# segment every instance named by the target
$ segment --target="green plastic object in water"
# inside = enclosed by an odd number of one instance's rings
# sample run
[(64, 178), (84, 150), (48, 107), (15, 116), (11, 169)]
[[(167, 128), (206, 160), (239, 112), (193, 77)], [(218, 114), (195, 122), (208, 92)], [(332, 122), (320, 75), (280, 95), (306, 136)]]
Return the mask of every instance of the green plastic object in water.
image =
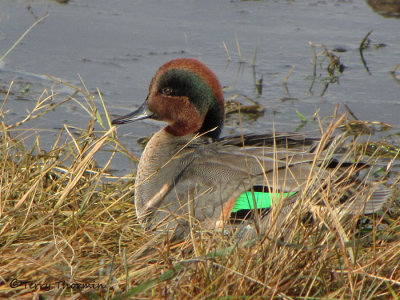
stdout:
[[(232, 210), (232, 214), (240, 210), (250, 210), (255, 208), (254, 206), (255, 202), (258, 209), (266, 209), (271, 207), (272, 199), (278, 200), (282, 198), (282, 199), (292, 195), (296, 192), (288, 193), (280, 193), (254, 192), (248, 191), (241, 194), (238, 198)], [(253, 193), (255, 198), (255, 201), (253, 199)]]

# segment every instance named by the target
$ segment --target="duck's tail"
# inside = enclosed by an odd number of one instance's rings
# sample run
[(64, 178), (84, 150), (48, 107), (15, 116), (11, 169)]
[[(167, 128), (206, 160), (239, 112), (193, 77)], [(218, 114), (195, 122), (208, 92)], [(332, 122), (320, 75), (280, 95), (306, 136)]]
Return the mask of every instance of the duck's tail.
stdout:
[(374, 213), (378, 211), (387, 203), (393, 192), (392, 189), (388, 188), (381, 184), (372, 182), (369, 182), (367, 186), (362, 190), (361, 194), (357, 195), (355, 199), (351, 201), (346, 202), (345, 209), (350, 213), (358, 214), (359, 213), (370, 214)]

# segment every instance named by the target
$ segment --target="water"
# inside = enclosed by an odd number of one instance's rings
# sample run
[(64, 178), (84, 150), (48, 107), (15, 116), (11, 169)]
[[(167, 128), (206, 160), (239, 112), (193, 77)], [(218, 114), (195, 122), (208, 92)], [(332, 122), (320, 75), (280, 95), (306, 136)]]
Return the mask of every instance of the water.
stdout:
[[(244, 131), (266, 132), (274, 127), (280, 131), (294, 131), (302, 125), (296, 110), (310, 120), (317, 109), (322, 117), (333, 114), (336, 103), (346, 103), (360, 120), (388, 122), (395, 127), (391, 132), (390, 142), (398, 142), (396, 135), (400, 126), (400, 80), (389, 73), (400, 61), (400, 19), (375, 10), (365, 1), (319, 1), (315, 0), (293, 1), (227, 1), (197, 0), (143, 1), (121, 0), (71, 1), (65, 4), (44, 0), (27, 1), (21, 0), (3, 0), (0, 4), (0, 55), (4, 54), (36, 19), (48, 14), (0, 64), (0, 88), (4, 93), (11, 81), (15, 80), (14, 88), (6, 107), (10, 111), (5, 121), (12, 122), (22, 119), (27, 109), (31, 109), (44, 88), (57, 92), (56, 101), (72, 93), (72, 89), (57, 85), (43, 74), (49, 74), (81, 87), (80, 76), (94, 96), (98, 87), (102, 93), (111, 114), (117, 115), (132, 111), (145, 99), (149, 82), (159, 66), (168, 60), (179, 57), (194, 57), (204, 62), (216, 73), (225, 89), (226, 98), (240, 93), (256, 100), (266, 108), (264, 115), (258, 118), (245, 118), (243, 123)], [(71, 102), (26, 126), (39, 130), (43, 145), (51, 145), (59, 128), (65, 124), (85, 128), (90, 117), (75, 103)], [(313, 79), (313, 53), (309, 43), (325, 45), (329, 51), (336, 49), (341, 52), (333, 52), (345, 67), (344, 72), (338, 75), (339, 83), (331, 83), (323, 94), (329, 75), (326, 70), (327, 60), (317, 70), (317, 77), (311, 91)], [(163, 125), (154, 121), (144, 121), (120, 127), (118, 131), (121, 141), (137, 155), (143, 148), (136, 142), (137, 138), (149, 135)], [(361, 61), (359, 50), (360, 43), (371, 29), (370, 46), (363, 52), (370, 74)], [(234, 116), (227, 121), (224, 134), (237, 132), (238, 118)], [(122, 158), (115, 161), (113, 167), (125, 173), (131, 170)], [(259, 96), (254, 83), (263, 77), (263, 94)], [(318, 127), (311, 121), (300, 131), (306, 133)], [(283, 82), (294, 65), (294, 70), (284, 88)], [(224, 42), (232, 59), (228, 59)], [(319, 53), (323, 48), (315, 48)]]

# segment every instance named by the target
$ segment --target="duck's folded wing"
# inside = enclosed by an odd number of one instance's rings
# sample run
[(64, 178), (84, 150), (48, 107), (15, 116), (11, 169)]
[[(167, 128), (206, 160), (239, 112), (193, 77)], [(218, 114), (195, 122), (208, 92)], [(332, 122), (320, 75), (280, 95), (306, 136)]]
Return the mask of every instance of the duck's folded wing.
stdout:
[(314, 154), (306, 152), (295, 152), (288, 150), (271, 151), (260, 147), (248, 147), (244, 148), (235, 146), (223, 145), (216, 143), (196, 147), (196, 151), (190, 152), (187, 148), (187, 159), (180, 161), (187, 161), (186, 166), (174, 187), (175, 195), (182, 195), (181, 199), (188, 195), (188, 190), (192, 191), (192, 203), (196, 218), (202, 221), (208, 219), (214, 222), (226, 218), (230, 215), (232, 208), (240, 194), (249, 190), (256, 185), (268, 186), (270, 189), (282, 192), (292, 192), (296, 191), (305, 184), (313, 172), (320, 172), (319, 168), (314, 168), (316, 158)]
[[(215, 211), (219, 211), (216, 206), (225, 207), (228, 202), (231, 208), (238, 197), (241, 193), (251, 190), (252, 186), (261, 185), (269, 187), (271, 191), (288, 192), (296, 192), (307, 185), (314, 194), (318, 194), (325, 189), (334, 189), (344, 193), (344, 196), (338, 195), (338, 199), (346, 203), (343, 208), (350, 213), (358, 213), (361, 209), (365, 213), (371, 213), (381, 208), (390, 196), (390, 190), (380, 185), (366, 181), (361, 181), (343, 174), (340, 168), (327, 169), (319, 166), (324, 156), (317, 157), (314, 153), (294, 151), (287, 149), (271, 150), (264, 147), (241, 147), (225, 145), (221, 147), (218, 143), (198, 148), (193, 155), (191, 162), (184, 171), (182, 178), (185, 178), (186, 185), (192, 185), (209, 187), (206, 193), (203, 189), (202, 200), (198, 205), (202, 206), (211, 205)], [(323, 202), (318, 201), (318, 197), (314, 195), (316, 205)], [(347, 202), (345, 194), (351, 194)], [(350, 185), (346, 181), (354, 182)], [(355, 188), (357, 192), (351, 192)]]
[(317, 159), (314, 153), (292, 151), (288, 149), (274, 151), (264, 147), (242, 147), (215, 144), (202, 147), (197, 150), (191, 163), (185, 170), (185, 178), (192, 178), (197, 181), (207, 185), (213, 185), (238, 180), (243, 181), (247, 181), (249, 185), (266, 184), (271, 187), (283, 191), (296, 190), (298, 186), (303, 184), (309, 177), (314, 165), (318, 163), (319, 158)]
[[(273, 132), (275, 133), (259, 134), (253, 134), (239, 135), (227, 136), (219, 139), (217, 143), (225, 145), (240, 146), (238, 147), (247, 146), (253, 146), (274, 148), (285, 148), (290, 149), (293, 151), (302, 151), (313, 152), (319, 143), (320, 138), (305, 136), (301, 134), (289, 132)], [(328, 146), (329, 142), (325, 145)]]

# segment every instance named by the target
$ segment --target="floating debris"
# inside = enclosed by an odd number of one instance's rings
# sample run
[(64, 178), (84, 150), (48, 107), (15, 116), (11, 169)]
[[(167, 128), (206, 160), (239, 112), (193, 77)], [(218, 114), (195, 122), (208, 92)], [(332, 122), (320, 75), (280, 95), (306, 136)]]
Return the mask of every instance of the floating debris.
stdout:
[[(256, 101), (246, 96), (240, 94), (236, 94), (231, 96), (225, 101), (225, 114), (227, 115), (235, 113), (240, 113), (258, 115), (256, 116), (263, 115), (265, 108)], [(241, 97), (249, 101), (254, 104), (248, 105), (243, 105), (240, 101), (234, 100), (238, 98), (239, 97)]]
[(398, 18), (400, 18), (400, 0), (388, 0), (384, 1), (380, 0), (367, 0), (368, 5), (377, 13), (385, 17)]
[(366, 155), (371, 156), (389, 158), (393, 158), (398, 159), (399, 157), (400, 151), (400, 147), (395, 145), (391, 144), (381, 141), (382, 142), (376, 142), (371, 141), (364, 143), (360, 143), (356, 146), (356, 150), (362, 152)]
[(393, 126), (387, 123), (378, 121), (367, 121), (357, 120), (353, 120), (339, 126), (340, 129), (346, 132), (350, 135), (357, 135), (368, 134), (373, 135), (376, 131), (381, 132), (382, 132), (390, 130)]
[(141, 137), (137, 139), (137, 143), (143, 146), (147, 144), (151, 137), (152, 136), (148, 136), (144, 137)]

